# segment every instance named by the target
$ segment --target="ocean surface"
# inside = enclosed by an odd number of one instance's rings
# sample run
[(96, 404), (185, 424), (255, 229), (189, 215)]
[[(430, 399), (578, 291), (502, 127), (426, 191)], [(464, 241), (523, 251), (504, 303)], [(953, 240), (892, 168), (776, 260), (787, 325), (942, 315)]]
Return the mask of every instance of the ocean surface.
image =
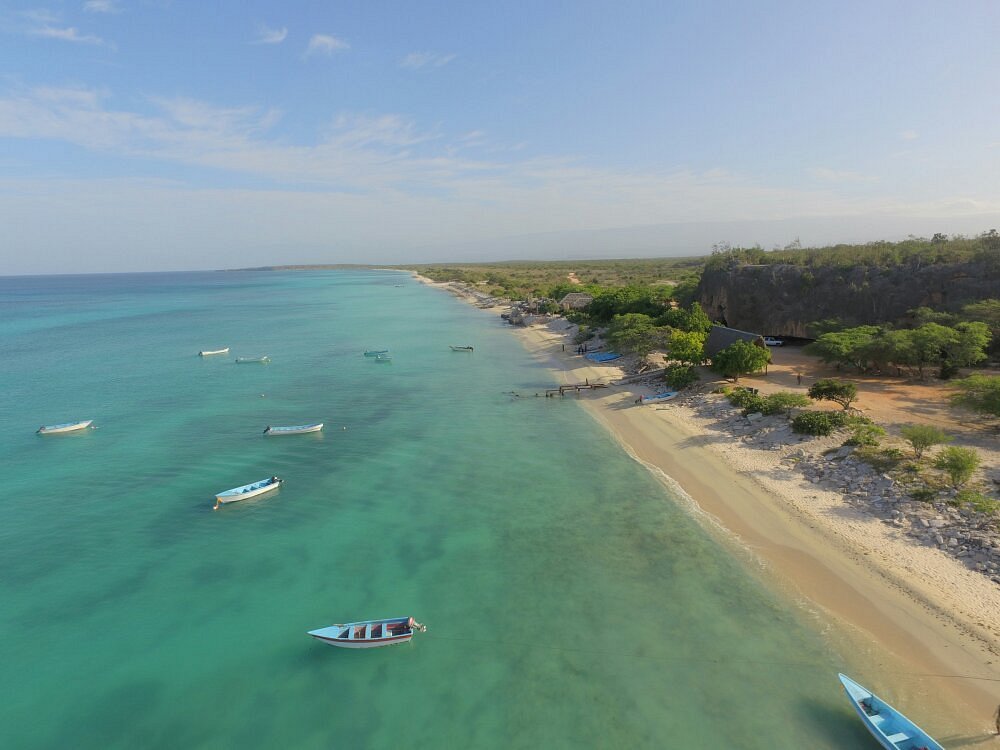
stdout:
[[(835, 748), (871, 746), (836, 682), (843, 663), (801, 611), (763, 586), (572, 400), (533, 398), (553, 381), (497, 319), (395, 273), (330, 271), (155, 274), (0, 279), (0, 449), (4, 476), (0, 519), (0, 748)], [(337, 650), (305, 636), (307, 630), (349, 620), (410, 615), (429, 627), (407, 645), (367, 651)], [(212, 511), (214, 493), (275, 474), (286, 479), (279, 493)], [(38, 425), (93, 418), (96, 429), (67, 436), (36, 436)], [(264, 427), (325, 421), (321, 434), (264, 438)], [(391, 348), (391, 364), (362, 357), (367, 348)], [(269, 365), (235, 365), (235, 356), (270, 355)], [(199, 359), (198, 350), (226, 347), (228, 356)], [(451, 352), (449, 344), (475, 346), (474, 354)]]

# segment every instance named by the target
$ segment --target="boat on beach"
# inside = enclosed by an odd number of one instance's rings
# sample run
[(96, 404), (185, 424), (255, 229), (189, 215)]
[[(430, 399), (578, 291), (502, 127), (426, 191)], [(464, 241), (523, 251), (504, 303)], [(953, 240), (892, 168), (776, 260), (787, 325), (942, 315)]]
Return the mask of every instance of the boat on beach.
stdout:
[(89, 428), (92, 424), (93, 419), (84, 421), (63, 423), (54, 425), (42, 426), (35, 433), (44, 435), (51, 434), (61, 434), (73, 432)]
[(248, 499), (270, 492), (279, 488), (284, 481), (275, 475), (266, 479), (261, 480), (225, 491), (216, 495), (216, 503), (213, 509), (217, 509), (220, 505)]
[(868, 730), (885, 750), (943, 750), (942, 746), (901, 713), (867, 689), (852, 680), (843, 674), (837, 674), (855, 710)]
[(394, 645), (411, 640), (415, 632), (426, 632), (426, 626), (419, 623), (412, 617), (399, 617), (330, 625), (307, 633), (314, 638), (333, 646), (358, 649)]
[(373, 358), (388, 354), (390, 350), (387, 349), (383, 350), (366, 350), (363, 356)]
[(459, 346), (451, 345), (450, 347), (452, 351), (465, 352), (473, 352), (474, 350), (473, 346)]
[(203, 357), (207, 356), (220, 355), (229, 353), (230, 349), (231, 348), (227, 347), (226, 348), (214, 350), (204, 350), (199, 352), (199, 356)]
[(640, 403), (644, 404), (664, 402), (673, 399), (680, 394), (676, 391), (667, 391), (658, 393), (651, 396), (640, 396)]
[(270, 363), (270, 358), (266, 355), (258, 357), (237, 357), (235, 361), (237, 364), (256, 363)]
[(268, 425), (263, 432), (264, 435), (288, 435), (312, 433), (321, 431), (325, 423), (315, 423), (313, 424), (294, 426), (279, 426), (275, 427)]

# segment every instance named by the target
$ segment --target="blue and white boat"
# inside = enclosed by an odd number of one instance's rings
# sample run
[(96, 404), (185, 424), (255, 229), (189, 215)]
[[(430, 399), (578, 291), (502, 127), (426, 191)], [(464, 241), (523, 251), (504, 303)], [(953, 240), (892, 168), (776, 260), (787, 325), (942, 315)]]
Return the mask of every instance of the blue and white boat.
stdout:
[(308, 632), (307, 634), (323, 642), (333, 646), (356, 649), (395, 645), (411, 640), (415, 632), (426, 632), (426, 626), (419, 623), (412, 617), (400, 617), (330, 625), (330, 626)]
[(387, 355), (389, 352), (388, 348), (384, 350), (367, 350), (363, 353), (365, 357), (378, 357), (382, 355)]
[(279, 488), (283, 480), (276, 476), (273, 476), (268, 478), (252, 483), (225, 491), (216, 495), (216, 503), (213, 509), (217, 509), (220, 505), (248, 499), (270, 492)]
[(45, 435), (50, 434), (62, 434), (87, 429), (92, 425), (92, 420), (84, 420), (86, 421), (63, 423), (54, 425), (42, 426), (37, 430), (37, 434)]
[(278, 426), (276, 427), (268, 425), (263, 432), (264, 435), (288, 435), (312, 433), (321, 431), (325, 423), (315, 423), (313, 424), (294, 426)]
[(230, 350), (229, 346), (224, 348), (215, 350), (203, 350), (199, 352), (199, 356), (203, 357), (217, 355), (228, 354)]
[(659, 393), (650, 396), (640, 396), (640, 403), (644, 404), (665, 402), (674, 398), (680, 394), (676, 391), (667, 391)]
[(842, 674), (838, 676), (855, 710), (868, 730), (885, 750), (943, 750), (942, 746), (897, 710), (865, 688)]
[(235, 361), (237, 364), (256, 363), (263, 363), (265, 364), (270, 362), (270, 358), (266, 355), (256, 357), (237, 357)]

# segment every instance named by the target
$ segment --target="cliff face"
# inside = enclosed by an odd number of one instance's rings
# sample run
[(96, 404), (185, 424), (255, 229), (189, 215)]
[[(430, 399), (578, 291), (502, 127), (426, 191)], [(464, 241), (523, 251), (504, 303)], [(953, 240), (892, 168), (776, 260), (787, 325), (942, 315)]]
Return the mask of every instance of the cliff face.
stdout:
[(925, 306), (944, 311), (957, 311), (965, 304), (987, 298), (1000, 298), (1000, 264), (962, 263), (882, 268), (858, 267), (848, 269), (829, 267), (818, 268), (790, 265), (746, 265), (720, 270), (706, 270), (699, 286), (699, 301), (709, 317), (732, 327), (766, 335), (808, 337), (808, 323), (828, 318), (839, 318), (849, 325), (876, 324), (901, 321), (910, 309)]

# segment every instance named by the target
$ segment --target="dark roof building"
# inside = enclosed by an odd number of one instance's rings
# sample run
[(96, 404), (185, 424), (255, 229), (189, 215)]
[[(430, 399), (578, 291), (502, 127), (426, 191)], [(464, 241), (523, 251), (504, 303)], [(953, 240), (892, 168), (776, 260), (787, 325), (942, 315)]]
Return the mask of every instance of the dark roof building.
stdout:
[(737, 341), (745, 341), (766, 349), (762, 335), (717, 325), (713, 325), (707, 338), (704, 349), (706, 356), (711, 357)]
[(559, 303), (564, 310), (578, 309), (582, 309), (588, 306), (594, 300), (591, 295), (584, 293), (577, 293), (576, 292), (566, 294)]

